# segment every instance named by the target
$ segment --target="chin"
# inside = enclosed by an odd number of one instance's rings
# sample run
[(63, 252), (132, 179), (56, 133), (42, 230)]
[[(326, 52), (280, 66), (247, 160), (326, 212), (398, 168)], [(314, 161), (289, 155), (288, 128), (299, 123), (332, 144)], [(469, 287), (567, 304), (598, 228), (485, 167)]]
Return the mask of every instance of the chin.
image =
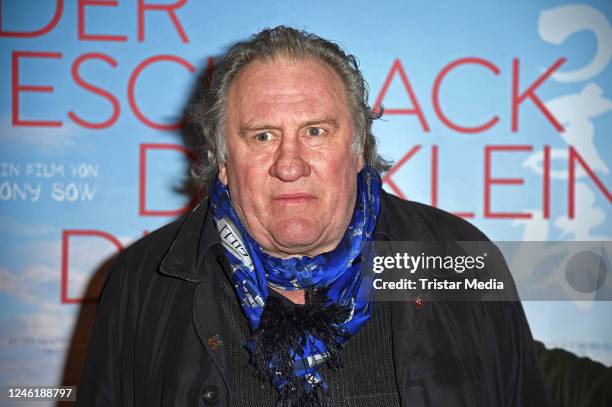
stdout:
[(312, 246), (321, 235), (321, 228), (316, 227), (310, 219), (296, 219), (294, 218), (278, 222), (275, 228), (274, 239), (280, 245), (288, 249), (296, 250), (296, 255), (300, 249), (312, 249)]

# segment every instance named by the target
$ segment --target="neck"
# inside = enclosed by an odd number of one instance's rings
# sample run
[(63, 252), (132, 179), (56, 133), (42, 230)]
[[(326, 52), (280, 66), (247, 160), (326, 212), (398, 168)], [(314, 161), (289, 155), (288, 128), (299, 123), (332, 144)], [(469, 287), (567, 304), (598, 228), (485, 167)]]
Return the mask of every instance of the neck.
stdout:
[(296, 304), (303, 305), (305, 304), (305, 290), (293, 290), (293, 291), (278, 289), (279, 288), (269, 287), (271, 288), (276, 292), (278, 293), (292, 302)]

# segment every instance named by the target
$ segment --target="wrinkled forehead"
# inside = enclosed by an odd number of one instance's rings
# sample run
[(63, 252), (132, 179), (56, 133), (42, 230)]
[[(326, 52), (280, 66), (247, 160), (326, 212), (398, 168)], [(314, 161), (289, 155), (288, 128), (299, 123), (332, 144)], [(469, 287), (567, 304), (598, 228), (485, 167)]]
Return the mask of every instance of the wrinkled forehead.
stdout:
[(332, 67), (316, 58), (296, 58), (278, 57), (273, 59), (257, 60), (250, 63), (241, 70), (231, 83), (226, 101), (227, 119), (250, 122), (257, 120), (278, 120), (284, 117), (291, 119), (308, 119), (314, 116), (333, 116), (342, 121), (348, 114), (347, 98), (344, 83)]

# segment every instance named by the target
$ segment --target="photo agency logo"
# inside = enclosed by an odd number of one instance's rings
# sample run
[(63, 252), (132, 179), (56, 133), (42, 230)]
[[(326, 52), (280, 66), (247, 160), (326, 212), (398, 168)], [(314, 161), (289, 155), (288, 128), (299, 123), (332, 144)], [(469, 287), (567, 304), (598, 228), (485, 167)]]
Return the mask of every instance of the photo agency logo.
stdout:
[(612, 242), (523, 242), (455, 241), (451, 242), (376, 242), (373, 249), (375, 254), (370, 257), (371, 261), (363, 260), (368, 265), (369, 277), (376, 300), (386, 301), (442, 300), (447, 301), (608, 301), (612, 300), (612, 286), (611, 269), (608, 254), (612, 248)]

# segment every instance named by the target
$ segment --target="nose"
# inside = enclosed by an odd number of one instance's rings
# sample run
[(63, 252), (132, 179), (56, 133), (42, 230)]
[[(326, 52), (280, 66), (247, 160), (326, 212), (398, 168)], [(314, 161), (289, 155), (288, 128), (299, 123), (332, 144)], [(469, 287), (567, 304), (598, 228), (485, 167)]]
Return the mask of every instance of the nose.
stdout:
[(270, 169), (270, 175), (286, 182), (290, 182), (295, 181), (310, 174), (310, 167), (304, 158), (304, 153), (300, 143), (296, 136), (283, 137), (275, 153), (274, 162)]

